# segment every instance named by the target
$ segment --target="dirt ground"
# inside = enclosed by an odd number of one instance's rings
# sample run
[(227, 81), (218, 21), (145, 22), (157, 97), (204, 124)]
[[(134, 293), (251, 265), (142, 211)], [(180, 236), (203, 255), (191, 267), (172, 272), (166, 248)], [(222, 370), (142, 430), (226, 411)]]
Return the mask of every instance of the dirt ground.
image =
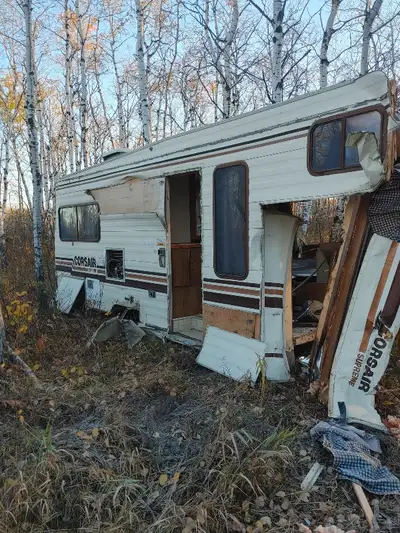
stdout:
[[(0, 533), (78, 532), (131, 533), (260, 532), (298, 532), (300, 523), (315, 526), (335, 524), (345, 531), (368, 532), (368, 527), (349, 482), (340, 480), (332, 469), (332, 458), (309, 438), (309, 429), (326, 417), (326, 408), (306, 393), (309, 384), (302, 381), (258, 387), (224, 378), (197, 365), (194, 351), (147, 336), (133, 351), (122, 341), (112, 341), (86, 348), (86, 343), (99, 323), (99, 318), (58, 318), (47, 321), (36, 334), (21, 342), (21, 355), (35, 370), (41, 384), (39, 388), (17, 370), (3, 366), (0, 370)], [(379, 508), (384, 517), (380, 523), (382, 531), (400, 532), (400, 497), (379, 497)], [(383, 462), (400, 476), (399, 444), (391, 438), (380, 435), (383, 448)], [(300, 492), (301, 482), (316, 459), (327, 466), (311, 493)]]

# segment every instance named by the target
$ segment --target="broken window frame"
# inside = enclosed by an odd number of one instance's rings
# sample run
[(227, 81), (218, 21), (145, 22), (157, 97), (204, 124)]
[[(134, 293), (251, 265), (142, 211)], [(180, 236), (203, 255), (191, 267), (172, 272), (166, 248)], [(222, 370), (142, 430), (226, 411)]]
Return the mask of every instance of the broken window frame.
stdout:
[[(243, 280), (247, 278), (249, 271), (249, 169), (247, 163), (241, 160), (219, 165), (214, 169), (213, 176), (213, 263), (214, 271), (217, 277), (223, 279)], [(223, 169), (227, 169), (238, 166), (242, 166), (244, 169), (245, 190), (244, 207), (245, 211), (244, 222), (244, 232), (245, 238), (243, 243), (244, 263), (244, 273), (240, 275), (219, 272), (217, 266), (217, 255), (218, 251), (216, 233), (216, 186), (217, 172)]]
[[(60, 241), (65, 242), (99, 242), (101, 238), (100, 215), (100, 211), (99, 204), (94, 202), (90, 202), (90, 203), (70, 205), (61, 206), (58, 210), (58, 217), (59, 235)], [(95, 239), (81, 238), (79, 234), (79, 225), (78, 208), (85, 207), (89, 206), (96, 206), (97, 208), (98, 219), (97, 222), (97, 236)], [(61, 213), (63, 209), (71, 209), (75, 209), (76, 231), (76, 239), (66, 238), (62, 236), (62, 213)]]
[[(332, 175), (339, 173), (353, 172), (362, 168), (360, 164), (349, 166), (345, 166), (346, 138), (346, 120), (352, 117), (364, 115), (376, 110), (381, 116), (380, 138), (378, 140), (382, 160), (384, 160), (387, 146), (387, 126), (388, 118), (386, 108), (382, 105), (374, 105), (346, 113), (342, 113), (318, 120), (313, 123), (309, 130), (307, 142), (307, 167), (310, 174), (314, 176)], [(313, 136), (316, 128), (322, 125), (331, 123), (334, 122), (341, 122), (341, 128), (340, 164), (337, 168), (324, 170), (314, 170), (312, 165), (313, 161), (313, 150), (315, 145)]]

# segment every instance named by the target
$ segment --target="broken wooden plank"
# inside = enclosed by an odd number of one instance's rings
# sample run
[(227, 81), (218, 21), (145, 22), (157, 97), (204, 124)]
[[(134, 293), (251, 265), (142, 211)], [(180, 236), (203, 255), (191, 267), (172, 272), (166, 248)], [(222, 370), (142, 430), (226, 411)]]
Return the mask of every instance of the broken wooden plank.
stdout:
[(319, 350), (325, 338), (326, 332), (328, 325), (328, 318), (331, 313), (334, 298), (338, 290), (338, 275), (342, 267), (347, 255), (350, 243), (350, 238), (355, 226), (358, 212), (361, 201), (361, 195), (355, 195), (350, 197), (344, 213), (343, 231), (344, 233), (343, 242), (339, 250), (337, 261), (330, 273), (320, 318), (317, 329), (316, 337), (312, 349), (310, 359), (311, 367), (314, 366)]
[(355, 493), (362, 509), (366, 517), (368, 523), (371, 530), (374, 531), (374, 515), (371, 507), (365, 495), (363, 488), (359, 485), (353, 482), (352, 485)]
[(307, 327), (293, 327), (293, 342), (294, 346), (296, 346), (310, 342), (314, 341), (316, 334), (317, 330), (317, 326), (311, 326)]
[[(347, 220), (348, 228), (334, 272), (335, 270), (331, 285), (331, 276), (328, 284), (328, 288), (324, 303), (324, 307), (321, 313), (321, 319), (327, 304), (328, 310), (324, 316), (323, 335), (318, 346), (313, 346), (313, 357), (318, 353), (319, 349), (323, 344), (323, 357), (321, 363), (321, 381), (328, 382), (335, 353), (344, 321), (348, 304), (350, 300), (358, 265), (365, 241), (366, 232), (368, 227), (367, 212), (370, 201), (370, 195), (365, 195), (355, 200), (350, 213), (351, 221)], [(328, 293), (331, 288), (330, 298), (327, 302)]]
[(315, 462), (311, 468), (301, 484), (301, 489), (304, 491), (310, 491), (315, 484), (325, 467), (321, 464), (319, 462)]

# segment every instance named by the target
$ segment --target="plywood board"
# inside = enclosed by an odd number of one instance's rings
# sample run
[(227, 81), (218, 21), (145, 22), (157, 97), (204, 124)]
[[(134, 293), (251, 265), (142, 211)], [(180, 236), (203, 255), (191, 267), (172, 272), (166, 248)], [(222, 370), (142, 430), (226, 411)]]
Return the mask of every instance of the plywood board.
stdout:
[(208, 326), (214, 326), (223, 330), (238, 334), (248, 338), (260, 338), (260, 315), (244, 311), (213, 306), (207, 304), (203, 304), (203, 323), (204, 331), (207, 331)]

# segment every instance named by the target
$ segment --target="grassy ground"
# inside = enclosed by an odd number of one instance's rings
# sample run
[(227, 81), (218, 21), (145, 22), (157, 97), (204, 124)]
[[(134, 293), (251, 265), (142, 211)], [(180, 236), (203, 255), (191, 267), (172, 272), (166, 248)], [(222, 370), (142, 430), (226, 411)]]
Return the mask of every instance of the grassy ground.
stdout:
[[(348, 482), (339, 481), (331, 469), (327, 470), (311, 493), (301, 493), (300, 484), (315, 459), (330, 465), (330, 459), (308, 436), (309, 429), (319, 420), (326, 417), (326, 409), (306, 394), (307, 385), (295, 382), (277, 386), (268, 385), (262, 390), (221, 377), (196, 365), (195, 352), (148, 337), (130, 352), (123, 342), (114, 341), (86, 348), (85, 344), (99, 322), (99, 318), (58, 318), (46, 322), (19, 341), (22, 356), (35, 370), (43, 386), (36, 389), (29, 379), (14, 369), (4, 367), (0, 371), (0, 533), (79, 532), (137, 532), (172, 533), (248, 531), (295, 532), (307, 519), (314, 525), (331, 523), (362, 533), (368, 528)], [(389, 517), (382, 525), (386, 531), (399, 531), (400, 498), (380, 497), (380, 509)], [(388, 438), (384, 443), (384, 460), (398, 475), (398, 445)]]

